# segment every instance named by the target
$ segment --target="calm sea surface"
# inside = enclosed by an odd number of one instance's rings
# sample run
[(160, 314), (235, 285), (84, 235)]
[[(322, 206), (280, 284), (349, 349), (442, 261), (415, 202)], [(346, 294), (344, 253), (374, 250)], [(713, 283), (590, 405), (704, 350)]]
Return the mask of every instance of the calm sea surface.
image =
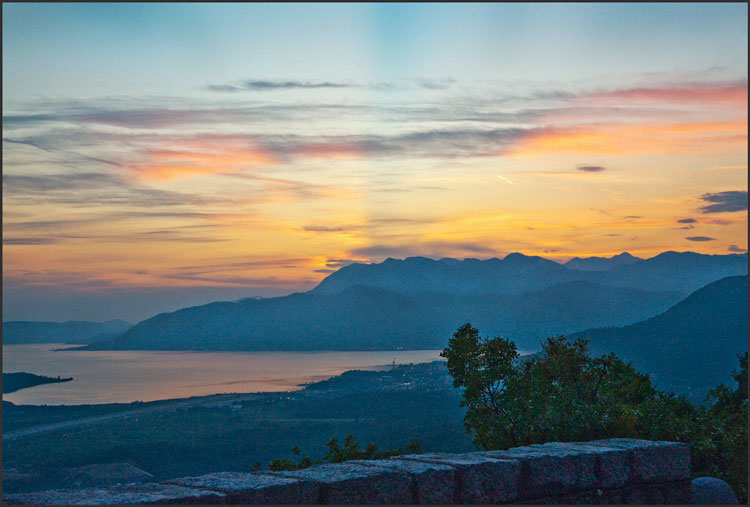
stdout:
[(396, 364), (421, 363), (440, 359), (439, 350), (352, 352), (193, 352), (171, 351), (55, 351), (51, 349), (71, 347), (63, 344), (36, 344), (32, 345), (3, 345), (2, 371), (8, 373), (21, 371), (53, 377), (74, 377), (72, 382), (40, 385), (3, 395), (3, 399), (17, 404), (52, 405), (94, 404), (119, 402), (146, 401), (223, 393), (239, 393), (299, 390), (301, 383), (322, 380), (352, 369), (377, 369), (391, 365), (395, 358)]

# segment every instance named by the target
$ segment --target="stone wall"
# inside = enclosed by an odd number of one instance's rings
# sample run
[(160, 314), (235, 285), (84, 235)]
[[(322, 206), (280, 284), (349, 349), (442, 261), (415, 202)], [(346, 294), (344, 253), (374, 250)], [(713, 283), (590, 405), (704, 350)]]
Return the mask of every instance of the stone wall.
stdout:
[(418, 454), (373, 461), (356, 460), (338, 464), (321, 465), (293, 472), (217, 473), (162, 482), (73, 490), (62, 490), (6, 495), (3, 500), (9, 504), (351, 504), (492, 504), (503, 503), (554, 504), (691, 504), (689, 447), (685, 444), (629, 439), (610, 439), (580, 443), (551, 443), (514, 448), (503, 451), (487, 451), (462, 454)]

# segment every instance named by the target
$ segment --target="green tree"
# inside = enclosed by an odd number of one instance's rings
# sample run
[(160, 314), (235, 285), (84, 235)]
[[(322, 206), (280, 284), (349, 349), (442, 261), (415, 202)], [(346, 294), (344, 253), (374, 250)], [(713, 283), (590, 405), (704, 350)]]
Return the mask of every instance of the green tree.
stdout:
[(719, 477), (730, 483), (743, 504), (747, 498), (747, 352), (740, 360), (741, 370), (733, 376), (739, 385), (737, 391), (721, 385), (710, 393), (708, 407), (695, 407), (683, 397), (657, 390), (647, 375), (639, 372), (612, 354), (600, 357), (590, 357), (586, 340), (570, 342), (563, 336), (549, 338), (543, 343), (541, 352), (520, 358), (513, 342), (500, 337), (490, 338), (481, 337), (478, 330), (467, 323), (458, 329), (442, 352), (455, 387), (463, 389), (461, 405), (467, 408), (464, 422), (475, 443), (485, 449), (499, 449), (551, 441), (581, 441), (617, 437), (668, 440), (691, 443), (694, 474)]
[(484, 338), (468, 323), (456, 331), (441, 355), (447, 358), (447, 366), (454, 379), (454, 386), (464, 388), (462, 404), (467, 410), (464, 422), (475, 443), (486, 449), (499, 449), (548, 441), (568, 441), (604, 438), (615, 432), (635, 436), (639, 404), (654, 399), (656, 392), (647, 375), (642, 374), (613, 355), (591, 359), (585, 339), (570, 343), (562, 336), (547, 339), (540, 353), (520, 359), (513, 342), (502, 338)]
[(740, 368), (739, 372), (734, 372), (733, 377), (738, 384), (735, 390), (721, 384), (708, 394), (709, 407), (703, 410), (700, 419), (696, 420), (698, 429), (691, 435), (693, 468), (700, 471), (700, 475), (714, 476), (727, 481), (733, 488), (741, 504), (747, 504), (748, 496), (748, 433), (747, 429), (748, 413), (748, 355), (746, 351), (743, 356), (739, 356)]

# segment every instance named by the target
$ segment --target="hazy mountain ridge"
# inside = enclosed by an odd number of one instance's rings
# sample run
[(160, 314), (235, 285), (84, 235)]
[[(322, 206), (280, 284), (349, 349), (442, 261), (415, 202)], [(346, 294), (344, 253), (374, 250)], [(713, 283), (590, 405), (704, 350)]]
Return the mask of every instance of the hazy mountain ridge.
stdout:
[(589, 281), (611, 286), (629, 287), (650, 291), (677, 291), (688, 294), (711, 282), (726, 276), (747, 274), (747, 254), (709, 255), (690, 252), (675, 252), (669, 251), (648, 259), (639, 259), (624, 253), (608, 259), (601, 258), (571, 259), (572, 265), (586, 269), (576, 269), (536, 256), (528, 256), (518, 253), (510, 254), (501, 260), (496, 258), (481, 261), (477, 259), (442, 259), (437, 261), (422, 257), (412, 257), (400, 260), (390, 258), (378, 264), (351, 264), (340, 269), (322, 280), (312, 293), (331, 294), (357, 284), (379, 287), (409, 295), (424, 292), (442, 292), (466, 294), (488, 293), (511, 294), (543, 289), (562, 283), (574, 281)]
[[(590, 341), (592, 351), (597, 354), (614, 353), (625, 360), (632, 361), (636, 369), (653, 375), (658, 384), (668, 388), (682, 391), (697, 386), (715, 386), (720, 383), (731, 383), (730, 373), (738, 368), (737, 355), (747, 350), (748, 324), (747, 319), (748, 297), (748, 276), (733, 276), (718, 280), (700, 289), (662, 313), (647, 320), (624, 327), (616, 327), (593, 329), (570, 335), (569, 339), (584, 338)], [(697, 397), (705, 396), (706, 388), (696, 393)]]
[(380, 288), (356, 285), (336, 294), (297, 293), (286, 297), (242, 301), (238, 303), (216, 303), (159, 315), (135, 326), (113, 341), (93, 344), (88, 349), (262, 350), (370, 350), (443, 348), (456, 328), (469, 320), (484, 331), (512, 338), (523, 348), (536, 347), (538, 340), (548, 335), (582, 330), (593, 326), (625, 324), (646, 318), (666, 309), (682, 297), (679, 293), (651, 293), (636, 289), (607, 287), (591, 282), (570, 282), (550, 288), (518, 295), (427, 293), (410, 296)]
[(627, 252), (624, 252), (609, 258), (603, 257), (593, 257), (583, 258), (575, 257), (564, 263), (565, 267), (582, 271), (602, 271), (610, 269), (618, 265), (629, 265), (645, 259), (633, 256)]
[(118, 335), (130, 328), (133, 324), (117, 319), (101, 322), (77, 321), (57, 322), (11, 321), (2, 323), (2, 338), (4, 344), (57, 343), (86, 344)]

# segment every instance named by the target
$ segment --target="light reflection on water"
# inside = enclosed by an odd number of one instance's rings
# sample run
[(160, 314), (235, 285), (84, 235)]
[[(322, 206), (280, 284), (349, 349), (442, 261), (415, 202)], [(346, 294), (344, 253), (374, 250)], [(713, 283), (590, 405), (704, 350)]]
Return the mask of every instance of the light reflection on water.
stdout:
[(247, 393), (297, 390), (301, 383), (319, 381), (352, 369), (370, 369), (389, 366), (395, 360), (397, 364), (420, 363), (440, 359), (438, 350), (396, 351), (296, 352), (202, 352), (180, 351), (53, 351), (53, 349), (72, 347), (64, 344), (35, 344), (31, 345), (3, 345), (2, 372), (26, 372), (53, 377), (74, 377), (72, 382), (40, 385), (3, 395), (3, 399), (18, 404), (49, 405), (66, 405), (142, 401), (147, 401), (231, 392)]

